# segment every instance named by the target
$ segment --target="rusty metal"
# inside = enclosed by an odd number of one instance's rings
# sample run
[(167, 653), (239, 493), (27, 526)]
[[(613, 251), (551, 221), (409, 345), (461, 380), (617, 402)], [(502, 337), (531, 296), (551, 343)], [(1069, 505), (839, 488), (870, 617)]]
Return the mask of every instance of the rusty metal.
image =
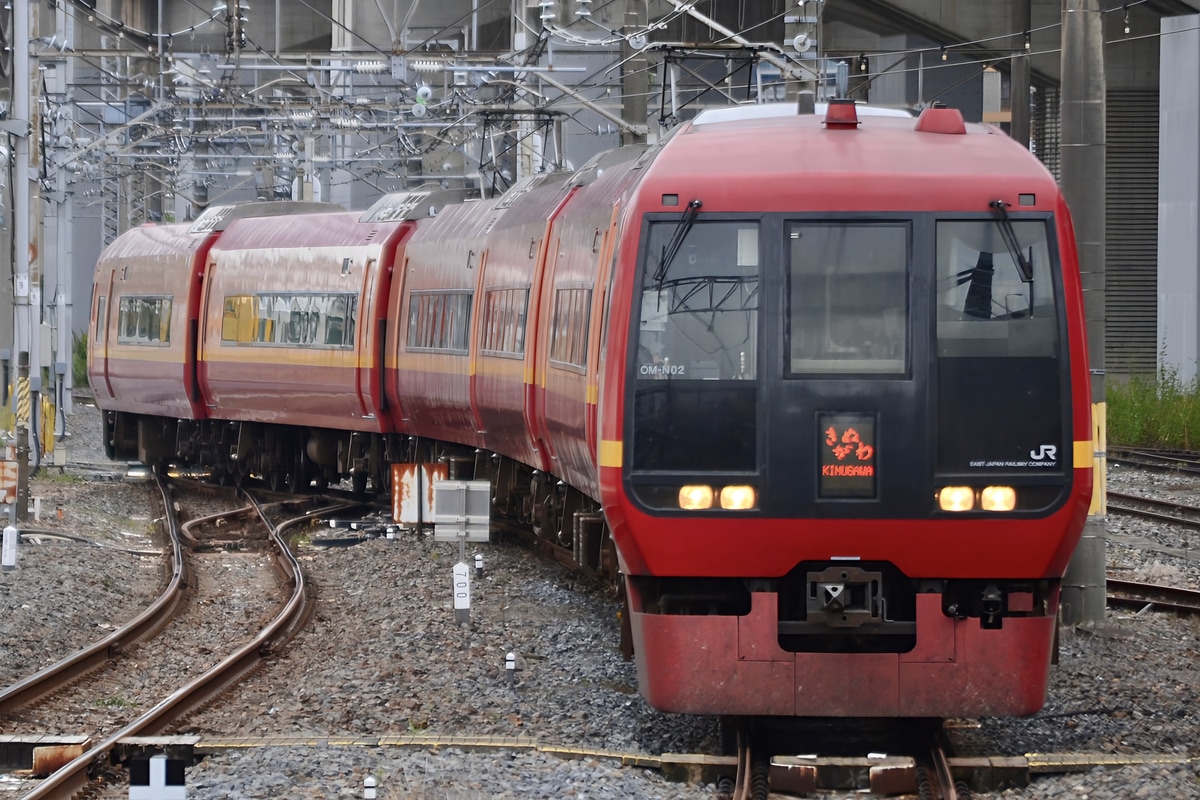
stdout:
[(941, 800), (957, 800), (958, 796), (957, 787), (952, 774), (947, 754), (943, 746), (939, 743), (930, 748), (930, 754), (939, 787)]
[(737, 733), (737, 774), (731, 800), (767, 800), (770, 790), (771, 755), (764, 746), (764, 742), (758, 737), (754, 735), (752, 726), (744, 723), (739, 726)]
[(947, 741), (944, 730), (940, 727), (917, 732), (919, 737), (914, 747), (915, 770), (918, 794), (921, 800), (958, 800), (960, 788), (966, 796), (970, 796), (965, 784), (956, 783), (953, 774), (949, 757)]
[(444, 463), (406, 463), (391, 465), (392, 512), (394, 521), (402, 525), (415, 527), (432, 524), (433, 518), (433, 485), (435, 481), (449, 479), (449, 465)]
[(62, 768), (85, 752), (86, 743), (71, 744), (45, 745), (33, 748), (31, 773), (36, 776), (47, 776)]

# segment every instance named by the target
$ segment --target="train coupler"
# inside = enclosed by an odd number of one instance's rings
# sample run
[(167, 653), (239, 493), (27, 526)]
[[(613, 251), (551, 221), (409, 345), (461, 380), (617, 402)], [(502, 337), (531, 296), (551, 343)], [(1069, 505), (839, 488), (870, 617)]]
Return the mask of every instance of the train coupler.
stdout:
[(858, 567), (834, 566), (819, 572), (808, 572), (807, 577), (807, 618), (810, 623), (826, 625), (830, 627), (856, 627), (869, 623), (884, 623), (883, 576), (881, 572), (864, 570)]

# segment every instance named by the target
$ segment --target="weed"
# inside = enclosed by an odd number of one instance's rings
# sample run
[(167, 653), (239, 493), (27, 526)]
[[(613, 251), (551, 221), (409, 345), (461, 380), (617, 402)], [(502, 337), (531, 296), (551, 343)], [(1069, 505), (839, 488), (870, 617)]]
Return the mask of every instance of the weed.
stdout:
[(114, 696), (102, 699), (96, 702), (96, 705), (107, 708), (126, 708), (134, 705), (135, 704), (122, 698)]
[(73, 385), (82, 387), (88, 385), (87, 366), (87, 357), (88, 337), (86, 333), (73, 336), (72, 369)]
[(1195, 379), (1185, 383), (1173, 369), (1164, 369), (1157, 379), (1135, 376), (1126, 381), (1109, 383), (1106, 389), (1107, 417), (1107, 437), (1110, 445), (1126, 447), (1149, 447), (1191, 450), (1200, 449), (1200, 387)]

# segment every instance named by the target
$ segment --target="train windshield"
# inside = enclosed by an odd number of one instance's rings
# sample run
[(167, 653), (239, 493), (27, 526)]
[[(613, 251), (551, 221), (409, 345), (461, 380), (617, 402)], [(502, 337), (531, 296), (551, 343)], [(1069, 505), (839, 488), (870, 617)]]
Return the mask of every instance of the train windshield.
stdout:
[(1049, 233), (1049, 220), (1043, 216), (1035, 219), (1013, 219), (1008, 243), (997, 219), (940, 219), (936, 225), (936, 318), (938, 433), (936, 440), (936, 467), (939, 472), (954, 474), (996, 472), (1060, 474), (1069, 466), (1061, 409), (1066, 401), (1061, 372), (1061, 342), (1055, 274), (1059, 269)]
[[(1058, 339), (1054, 292), (1046, 224), (1043, 220), (1013, 222), (1011, 227), (1016, 247), (1006, 244), (1001, 226), (994, 220), (939, 221), (937, 225), (938, 347), (941, 356), (1055, 356)], [(1023, 257), (1032, 273), (1026, 281), (1018, 253)]]
[[(636, 470), (701, 470), (750, 471), (755, 468), (757, 395), (755, 382), (757, 366), (760, 254), (758, 221), (705, 220), (683, 227), (676, 218), (650, 223), (640, 294), (641, 304), (637, 345), (633, 463)], [(663, 254), (673, 251), (663, 270)]]
[(907, 337), (909, 225), (905, 223), (820, 223), (795, 223), (788, 227), (789, 262), (788, 321), (785, 334), (790, 341), (790, 374), (819, 375), (864, 374), (895, 375), (907, 372)]

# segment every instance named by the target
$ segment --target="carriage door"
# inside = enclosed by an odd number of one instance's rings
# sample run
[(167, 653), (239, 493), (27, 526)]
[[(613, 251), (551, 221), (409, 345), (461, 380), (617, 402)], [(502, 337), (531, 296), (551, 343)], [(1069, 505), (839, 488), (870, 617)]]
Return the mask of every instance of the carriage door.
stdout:
[(782, 366), (769, 368), (767, 462), (770, 490), (763, 493), (764, 511), (782, 517), (864, 517), (921, 516), (929, 514), (929, 480), (932, 442), (927, 401), (929, 335), (925, 327), (913, 324), (929, 306), (923, 292), (915, 291), (912, 275), (914, 229), (911, 219), (844, 217), (783, 220), (778, 292), (769, 324), (779, 328), (766, 341), (783, 350), (766, 361)]
[(355, 359), (356, 385), (360, 406), (365, 417), (382, 416), (383, 392), (382, 380), (376, 377), (383, 374), (383, 325), (378, 323), (379, 317), (376, 312), (376, 300), (374, 291), (377, 284), (376, 275), (380, 263), (379, 259), (371, 257), (366, 259), (356, 308), (347, 309), (347, 324), (353, 326), (356, 333), (354, 340), (355, 352), (362, 355)]
[(114, 304), (115, 270), (110, 270), (107, 278), (96, 282), (93, 292), (94, 325), (92, 333), (92, 345), (89, 349), (89, 376), (94, 392), (101, 396), (111, 398), (113, 394), (109, 378), (109, 337), (110, 331), (109, 320), (110, 310)]

